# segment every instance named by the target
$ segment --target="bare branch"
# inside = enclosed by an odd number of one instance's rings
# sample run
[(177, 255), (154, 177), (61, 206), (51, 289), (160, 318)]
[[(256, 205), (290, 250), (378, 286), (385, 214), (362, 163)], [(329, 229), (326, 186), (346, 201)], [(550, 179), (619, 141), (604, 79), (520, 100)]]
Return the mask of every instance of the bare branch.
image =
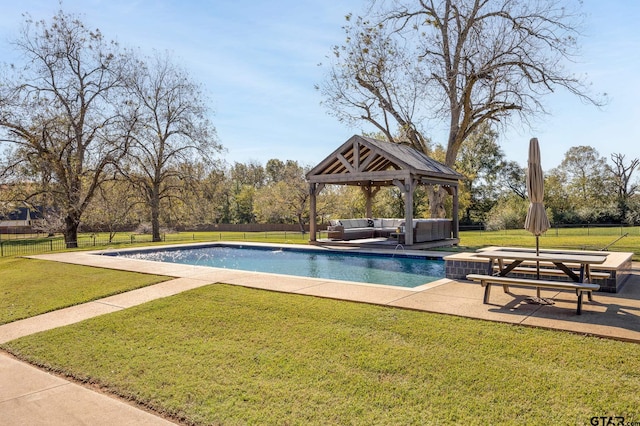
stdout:
[(404, 133), (413, 146), (428, 154), (427, 135), (422, 130), (428, 119), (448, 126), (449, 132), (446, 145), (445, 164), (453, 166), (463, 142), (484, 122), (506, 126), (515, 116), (526, 122), (531, 117), (545, 113), (543, 97), (558, 90), (566, 90), (586, 102), (600, 107), (604, 101), (590, 93), (584, 79), (569, 72), (566, 67), (577, 57), (581, 15), (571, 7), (577, 0), (425, 0), (373, 0), (367, 14), (356, 18), (351, 17), (344, 28), (347, 37), (344, 45), (334, 47), (334, 57), (328, 77), (321, 89), (331, 113), (346, 122), (368, 121), (386, 134)]

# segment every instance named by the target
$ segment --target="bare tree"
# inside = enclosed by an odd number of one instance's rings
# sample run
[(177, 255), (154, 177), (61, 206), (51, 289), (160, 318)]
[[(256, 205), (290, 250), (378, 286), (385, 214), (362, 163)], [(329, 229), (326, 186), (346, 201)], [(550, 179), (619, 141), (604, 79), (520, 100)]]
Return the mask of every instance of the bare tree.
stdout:
[(625, 155), (619, 153), (615, 153), (610, 155), (614, 166), (607, 164), (607, 168), (612, 177), (617, 197), (620, 219), (625, 221), (629, 207), (629, 201), (635, 194), (638, 188), (638, 183), (630, 181), (634, 172), (640, 164), (640, 159), (636, 158), (632, 159), (629, 164), (625, 164)]
[(43, 20), (36, 22), (27, 17), (21, 34), (14, 44), (25, 60), (22, 67), (11, 66), (0, 84), (0, 140), (6, 147), (6, 155), (1, 174), (9, 176), (26, 191), (26, 198), (36, 198), (45, 192), (65, 223), (64, 236), (67, 247), (76, 247), (78, 229), (82, 216), (94, 194), (106, 177), (109, 167), (124, 154), (128, 140), (127, 131), (131, 123), (126, 114), (125, 99), (121, 96), (128, 60), (115, 43), (106, 41), (99, 30), (88, 30), (77, 17), (59, 11), (49, 23)]
[(162, 201), (174, 197), (179, 198), (184, 185), (183, 181), (192, 179), (190, 163), (212, 164), (214, 154), (223, 149), (217, 141), (216, 131), (209, 121), (207, 108), (200, 88), (188, 75), (186, 71), (175, 65), (167, 55), (158, 55), (138, 64), (136, 73), (129, 84), (136, 103), (140, 105), (138, 125), (134, 133), (134, 141), (130, 147), (129, 154), (121, 169), (125, 176), (141, 190), (144, 195), (150, 211), (153, 241), (160, 241), (160, 213)]
[[(333, 47), (334, 58), (325, 82), (319, 87), (329, 110), (341, 120), (347, 122), (370, 122), (392, 142), (407, 143), (429, 155), (425, 126), (428, 119), (445, 123), (448, 129), (445, 164), (453, 166), (463, 142), (483, 123), (507, 123), (514, 115), (525, 121), (533, 115), (546, 112), (541, 98), (559, 88), (565, 89), (587, 102), (598, 106), (601, 102), (589, 94), (583, 80), (564, 68), (564, 64), (578, 53), (577, 44), (581, 14), (571, 12), (571, 1), (543, 0), (372, 0), (366, 14), (356, 18), (350, 15), (345, 30), (347, 37), (344, 45)], [(445, 191), (441, 189), (430, 194), (431, 216), (443, 216)], [(398, 128), (401, 138), (392, 136)]]
[(41, 232), (45, 233), (50, 236), (52, 236), (60, 232), (64, 232), (65, 227), (65, 223), (64, 218), (60, 217), (58, 213), (54, 210), (51, 210), (42, 212), (42, 219), (34, 222), (31, 228), (37, 232)]
[(137, 223), (134, 212), (142, 202), (138, 193), (130, 187), (130, 182), (122, 180), (112, 180), (104, 184), (98, 189), (87, 210), (83, 222), (83, 229), (88, 229), (94, 232), (108, 232), (108, 243), (112, 242), (117, 232), (130, 228)]
[(509, 189), (509, 191), (524, 201), (527, 197), (526, 190), (526, 171), (516, 161), (509, 161), (504, 164), (504, 166), (500, 172), (500, 181), (502, 186)]

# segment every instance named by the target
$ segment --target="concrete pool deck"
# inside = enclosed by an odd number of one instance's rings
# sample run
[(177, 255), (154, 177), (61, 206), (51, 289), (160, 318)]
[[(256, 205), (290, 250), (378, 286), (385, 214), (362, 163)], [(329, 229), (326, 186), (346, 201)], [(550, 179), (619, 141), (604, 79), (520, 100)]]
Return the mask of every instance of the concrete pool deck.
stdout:
[[(480, 284), (462, 280), (442, 279), (414, 288), (409, 288), (283, 275), (149, 261), (110, 256), (100, 256), (95, 253), (109, 253), (108, 251), (74, 252), (30, 256), (34, 258), (97, 267), (168, 276), (176, 279), (43, 315), (0, 326), (0, 343), (35, 332), (75, 322), (98, 315), (115, 311), (205, 285), (223, 283), (268, 290), (382, 305), (523, 325), (548, 328), (636, 342), (640, 343), (640, 264), (635, 262), (629, 278), (619, 293), (595, 292), (593, 302), (585, 302), (582, 315), (575, 315), (576, 296), (570, 291), (542, 290), (542, 297), (555, 299), (553, 305), (527, 304), (527, 297), (535, 295), (535, 289), (515, 288), (508, 294), (501, 291), (494, 291), (491, 304), (482, 304), (484, 290)], [(415, 253), (440, 258), (447, 253), (419, 251)], [(310, 246), (299, 246), (306, 249)]]
[[(546, 328), (640, 343), (640, 264), (634, 263), (632, 273), (619, 293), (594, 293), (592, 302), (585, 301), (582, 315), (575, 315), (576, 297), (574, 293), (543, 290), (542, 297), (554, 299), (555, 305), (536, 305), (527, 303), (527, 297), (536, 295), (534, 289), (514, 288), (509, 295), (497, 290), (492, 296), (492, 304), (483, 304), (483, 288), (478, 284), (460, 280), (442, 279), (413, 289), (290, 276), (146, 261), (94, 255), (91, 251), (30, 256), (34, 258), (97, 267), (163, 275), (174, 278), (165, 282), (0, 326), (0, 343), (38, 332), (78, 322), (96, 316), (120, 310), (202, 286), (217, 283), (224, 283), (253, 288), (382, 305), (520, 325)], [(88, 389), (47, 373), (0, 352), (0, 415), (7, 424), (80, 425), (141, 424), (158, 425), (171, 423), (114, 398)]]

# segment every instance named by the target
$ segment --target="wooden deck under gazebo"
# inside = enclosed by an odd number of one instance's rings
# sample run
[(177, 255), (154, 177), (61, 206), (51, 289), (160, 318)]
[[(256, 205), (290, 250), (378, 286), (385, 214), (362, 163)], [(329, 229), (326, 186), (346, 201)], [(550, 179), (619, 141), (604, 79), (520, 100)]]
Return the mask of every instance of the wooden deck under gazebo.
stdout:
[(405, 222), (404, 245), (414, 246), (413, 194), (418, 185), (438, 185), (446, 189), (453, 199), (452, 224), (452, 238), (448, 239), (449, 244), (459, 243), (458, 200), (458, 182), (464, 178), (461, 174), (408, 145), (396, 144), (361, 136), (354, 135), (341, 146), (306, 174), (310, 187), (310, 241), (314, 244), (317, 240), (317, 224), (316, 197), (326, 184), (351, 185), (361, 187), (366, 197), (366, 213), (368, 218), (372, 218), (372, 200), (381, 187), (397, 186), (403, 194), (405, 203)]

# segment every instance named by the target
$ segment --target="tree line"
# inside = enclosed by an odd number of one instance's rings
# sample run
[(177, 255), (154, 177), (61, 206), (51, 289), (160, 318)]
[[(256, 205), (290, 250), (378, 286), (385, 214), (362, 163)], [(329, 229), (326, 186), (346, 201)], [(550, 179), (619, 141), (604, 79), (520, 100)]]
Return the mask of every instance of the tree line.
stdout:
[[(635, 174), (640, 164), (639, 158), (628, 158), (622, 153), (611, 154), (610, 158), (605, 158), (592, 146), (575, 146), (569, 148), (558, 166), (545, 171), (545, 191), (544, 202), (550, 222), (556, 224), (610, 223), (634, 225), (640, 223), (640, 195), (638, 191), (639, 180)], [(487, 126), (472, 134), (463, 148), (456, 163), (457, 170), (468, 178), (461, 183), (460, 220), (462, 224), (484, 224), (490, 229), (523, 228), (528, 206), (528, 195), (526, 191), (526, 169), (515, 162), (507, 160), (496, 141), (498, 134)]]
[[(175, 180), (176, 194), (163, 200), (160, 210), (159, 222), (164, 229), (197, 229), (215, 223), (273, 223), (298, 224), (302, 232), (309, 219), (308, 203), (309, 189), (304, 175), (311, 167), (292, 160), (270, 159), (264, 165), (254, 161), (230, 164), (218, 163), (214, 168), (194, 167), (193, 179), (186, 181)], [(638, 159), (627, 160), (624, 154), (612, 154), (609, 159), (601, 156), (592, 146), (575, 146), (568, 150), (559, 166), (545, 172), (545, 205), (551, 222), (555, 224), (616, 223), (635, 225), (640, 223), (640, 196), (638, 192), (638, 178), (634, 175), (640, 163)], [(526, 169), (505, 157), (496, 140), (497, 133), (489, 131), (472, 137), (455, 165), (467, 178), (460, 183), (460, 224), (465, 225), (482, 225), (490, 229), (523, 228), (528, 204), (525, 181)], [(148, 209), (142, 194), (132, 188), (127, 180), (116, 179), (101, 187), (82, 222), (85, 229), (115, 233), (124, 229), (139, 229), (149, 222)], [(364, 217), (366, 213), (365, 199), (360, 188), (329, 185), (318, 197), (318, 213), (320, 222), (341, 218)], [(396, 187), (380, 189), (374, 200), (373, 217), (402, 217), (404, 213), (404, 198)], [(414, 202), (416, 217), (430, 217), (427, 188), (417, 189)], [(451, 215), (451, 205), (446, 205), (447, 215)]]

